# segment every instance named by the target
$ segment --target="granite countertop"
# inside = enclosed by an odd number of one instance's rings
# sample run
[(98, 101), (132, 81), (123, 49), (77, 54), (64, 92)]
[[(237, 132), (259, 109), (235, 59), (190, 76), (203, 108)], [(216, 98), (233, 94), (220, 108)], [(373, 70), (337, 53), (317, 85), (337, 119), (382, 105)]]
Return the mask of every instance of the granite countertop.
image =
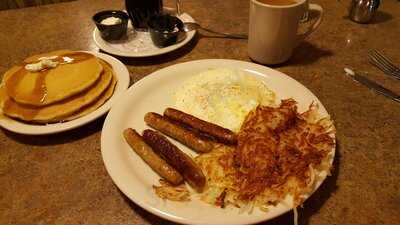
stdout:
[[(368, 63), (367, 50), (373, 48), (381, 50), (400, 66), (400, 2), (393, 0), (383, 1), (374, 21), (368, 25), (357, 24), (345, 18), (350, 1), (316, 0), (325, 10), (324, 21), (317, 31), (298, 47), (289, 61), (274, 68), (287, 74), (300, 82), (312, 91), (323, 103), (333, 118), (337, 129), (337, 149), (332, 174), (304, 205), (299, 211), (300, 225), (331, 225), (358, 224), (362, 225), (385, 224), (389, 225), (400, 224), (400, 105), (359, 85), (343, 74), (343, 67), (350, 67), (368, 73), (368, 77), (400, 94), (400, 81), (387, 76)], [(133, 203), (118, 190), (107, 173), (102, 160), (100, 149), (100, 137), (104, 117), (80, 128), (59, 134), (42, 136), (26, 136), (0, 129), (0, 225), (20, 224), (174, 224), (148, 213)], [(107, 9), (121, 9), (124, 5), (122, 0), (79, 0), (71, 2), (14, 10), (0, 11), (0, 74), (29, 55), (59, 49), (65, 49), (99, 51), (92, 39), (93, 24), (90, 17), (97, 11)], [(201, 34), (181, 49), (161, 56), (138, 59), (119, 58), (128, 66), (132, 82), (136, 82), (148, 74), (166, 66), (197, 59), (222, 58), (249, 61), (246, 41), (214, 38), (206, 38)], [(183, 0), (183, 9), (206, 27), (232, 32), (247, 32), (249, 0)], [(289, 212), (265, 224), (292, 224), (293, 213)], [(174, 1), (166, 0), (164, 5), (173, 6)]]

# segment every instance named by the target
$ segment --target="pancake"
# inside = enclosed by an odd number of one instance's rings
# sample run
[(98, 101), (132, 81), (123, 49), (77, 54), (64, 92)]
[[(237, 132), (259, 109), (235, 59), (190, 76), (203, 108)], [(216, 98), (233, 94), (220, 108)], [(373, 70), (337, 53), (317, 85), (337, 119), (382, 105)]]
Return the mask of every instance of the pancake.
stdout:
[(30, 122), (43, 123), (56, 122), (62, 120), (63, 117), (69, 116), (86, 106), (96, 101), (105, 92), (112, 82), (113, 76), (113, 72), (111, 67), (105, 63), (101, 62), (104, 69), (104, 71), (94, 85), (86, 91), (54, 104), (40, 107), (34, 107), (17, 103), (9, 96), (3, 84), (0, 88), (0, 105), (4, 114), (11, 117)]
[(111, 83), (104, 93), (93, 103), (87, 106), (71, 115), (65, 118), (62, 118), (63, 121), (69, 121), (86, 115), (94, 111), (105, 103), (113, 94), (117, 83), (117, 79), (115, 75), (114, 74)]
[[(4, 83), (7, 94), (16, 102), (23, 104), (34, 106), (42, 106), (52, 104), (66, 99), (85, 90), (94, 84), (99, 78), (103, 70), (103, 68), (99, 61), (95, 56), (88, 53), (63, 50), (34, 56), (27, 58), (22, 65), (14, 66), (4, 74)], [(52, 60), (60, 63), (55, 68), (43, 70), (38, 72), (31, 72), (25, 69), (25, 64), (37, 62), (40, 57), (50, 57), (53, 56), (59, 56)]]

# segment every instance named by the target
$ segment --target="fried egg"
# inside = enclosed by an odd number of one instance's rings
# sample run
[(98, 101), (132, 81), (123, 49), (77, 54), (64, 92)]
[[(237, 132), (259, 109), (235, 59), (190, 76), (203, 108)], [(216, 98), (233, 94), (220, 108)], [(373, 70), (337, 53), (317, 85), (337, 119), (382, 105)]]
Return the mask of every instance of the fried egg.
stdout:
[(175, 103), (175, 107), (180, 110), (193, 115), (206, 121), (217, 124), (233, 131), (238, 132), (247, 114), (259, 105), (273, 105), (275, 101), (275, 96), (274, 92), (267, 88), (266, 84), (262, 81), (253, 76), (247, 74), (243, 71), (225, 68), (216, 68), (202, 72), (190, 78), (174, 93)]

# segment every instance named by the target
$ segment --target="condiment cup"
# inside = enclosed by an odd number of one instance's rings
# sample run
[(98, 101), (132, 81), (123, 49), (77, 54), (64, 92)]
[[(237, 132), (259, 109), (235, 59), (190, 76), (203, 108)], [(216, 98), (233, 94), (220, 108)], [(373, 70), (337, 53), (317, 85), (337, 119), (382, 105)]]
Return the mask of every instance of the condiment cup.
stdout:
[(183, 22), (178, 18), (174, 16), (167, 14), (159, 14), (151, 17), (148, 23), (149, 30), (151, 38), (154, 44), (159, 47), (164, 47), (175, 44), (178, 40), (179, 35), (183, 33), (184, 35), (183, 26)]
[[(126, 35), (127, 31), (127, 26), (129, 17), (128, 16), (124, 11), (116, 10), (108, 10), (104, 11), (101, 11), (95, 14), (92, 18), (98, 29), (102, 38), (107, 41), (118, 40), (122, 38)], [(102, 21), (111, 17), (113, 17), (121, 19), (120, 23), (110, 25), (102, 24)]]

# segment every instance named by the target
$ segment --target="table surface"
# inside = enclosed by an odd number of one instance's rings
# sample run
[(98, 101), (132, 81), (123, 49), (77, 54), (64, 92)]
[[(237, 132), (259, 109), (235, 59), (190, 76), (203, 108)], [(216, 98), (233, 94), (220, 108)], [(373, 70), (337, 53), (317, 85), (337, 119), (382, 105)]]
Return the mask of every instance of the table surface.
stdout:
[[(337, 149), (333, 173), (299, 211), (300, 224), (326, 225), (341, 224), (400, 224), (400, 105), (354, 82), (343, 73), (343, 67), (349, 67), (366, 72), (370, 78), (400, 94), (400, 81), (387, 76), (368, 63), (367, 50), (373, 48), (381, 50), (400, 66), (400, 3), (395, 0), (387, 0), (382, 3), (374, 21), (366, 25), (354, 23), (346, 18), (349, 1), (316, 0), (325, 10), (324, 21), (317, 31), (298, 47), (289, 61), (274, 68), (289, 75), (307, 87), (322, 101), (334, 120), (337, 130)], [(74, 130), (60, 134), (43, 136), (26, 136), (0, 130), (0, 224), (172, 224), (145, 211), (126, 198), (113, 183), (104, 166), (100, 150), (100, 137), (104, 116), (94, 122)], [(71, 2), (21, 9), (0, 11), (0, 74), (29, 55), (60, 49), (99, 51), (92, 39), (93, 24), (90, 18), (95, 12), (106, 9), (121, 9), (125, 6), (121, 0), (80, 0)], [(199, 59), (222, 58), (249, 61), (246, 41), (204, 37), (201, 33), (182, 49), (161, 56), (138, 59), (120, 58), (128, 67), (132, 82), (137, 82), (143, 77), (161, 68), (178, 63)], [(247, 32), (249, 0), (183, 0), (183, 9), (206, 27), (232, 32)], [(292, 224), (293, 216), (291, 212), (264, 224)], [(164, 1), (165, 6), (173, 6), (173, 1)]]

